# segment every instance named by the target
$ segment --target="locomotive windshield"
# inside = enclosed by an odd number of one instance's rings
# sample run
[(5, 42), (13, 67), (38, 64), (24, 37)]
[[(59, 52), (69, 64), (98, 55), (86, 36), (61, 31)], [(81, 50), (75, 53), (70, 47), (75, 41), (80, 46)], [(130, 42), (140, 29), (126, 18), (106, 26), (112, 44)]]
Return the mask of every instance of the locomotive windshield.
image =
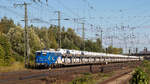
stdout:
[(41, 52), (36, 52), (37, 57), (38, 56), (41, 56)]
[(46, 56), (48, 54), (45, 52), (36, 52), (36, 56)]

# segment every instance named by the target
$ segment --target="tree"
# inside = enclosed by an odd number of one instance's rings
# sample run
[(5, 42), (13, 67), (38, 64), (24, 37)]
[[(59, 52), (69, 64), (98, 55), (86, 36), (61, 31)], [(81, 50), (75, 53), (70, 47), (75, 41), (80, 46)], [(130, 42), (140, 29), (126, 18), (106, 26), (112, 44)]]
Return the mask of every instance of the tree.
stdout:
[(73, 43), (73, 41), (72, 41), (67, 38), (66, 37), (63, 41), (63, 43), (62, 48), (69, 49), (74, 49), (78, 50), (78, 46), (77, 48)]
[(2, 46), (0, 44), (0, 66), (4, 64), (4, 60), (5, 52)]
[[(9, 65), (10, 61), (11, 53), (11, 45), (8, 39), (5, 34), (1, 33), (0, 34), (0, 42), (1, 48), (2, 46), (5, 53), (4, 58), (3, 56), (4, 65)], [(2, 48), (1, 49), (2, 51)]]
[[(63, 43), (62, 44), (63, 48), (75, 49), (80, 50), (81, 48), (81, 42), (82, 44), (81, 39), (79, 36), (77, 36), (73, 29), (69, 28), (68, 27), (67, 31), (63, 30), (62, 34), (61, 32), (62, 36), (62, 39), (61, 39)], [(64, 45), (64, 46), (63, 47), (63, 45)]]
[(55, 32), (53, 28), (49, 28), (48, 31), (48, 38), (50, 42), (50, 48), (52, 48), (57, 49), (58, 47), (58, 46), (55, 36), (54, 32)]
[(108, 52), (109, 53), (113, 53), (113, 48), (114, 47), (110, 46), (109, 45), (107, 53)]
[(97, 47), (96, 50), (97, 48), (96, 52), (102, 52), (103, 51), (101, 39), (100, 41), (99, 37), (96, 41), (95, 47)]
[(21, 55), (25, 54), (24, 53), (24, 48), (25, 50), (24, 45), (24, 31), (21, 27), (17, 26), (18, 27), (12, 28), (10, 29), (7, 35), (10, 42), (12, 46), (12, 48), (13, 50)]
[(93, 43), (91, 40), (87, 40), (86, 42), (85, 40), (85, 50), (88, 51), (93, 51), (94, 48)]
[[(14, 53), (18, 58), (17, 52), (21, 57), (19, 57), (19, 58), (23, 57), (24, 53), (25, 46), (23, 45), (25, 45), (24, 42), (25, 44), (24, 39), (24, 28), (23, 30), (20, 26), (16, 26), (18, 27), (12, 28), (10, 29), (7, 35), (12, 46), (13, 52), (16, 52)], [(34, 55), (35, 51), (40, 50), (44, 48), (44, 43), (43, 43), (35, 32), (33, 28), (30, 28), (28, 33), (29, 35), (29, 39), (30, 51), (31, 59), (35, 58), (34, 57)], [(20, 60), (18, 59), (16, 58), (16, 60)]]
[(123, 52), (122, 48), (113, 48), (113, 46), (109, 46), (108, 49), (108, 53), (118, 54), (122, 54)]
[(50, 43), (48, 35), (48, 29), (46, 27), (42, 27), (38, 33), (39, 36), (42, 42), (44, 43), (45, 47), (46, 48), (50, 48)]
[[(34, 54), (37, 50), (41, 50), (41, 49), (45, 48), (45, 44), (43, 43), (35, 32), (33, 28), (30, 28), (29, 31), (29, 38), (30, 52), (31, 60), (34, 60), (35, 56), (35, 54)], [(47, 44), (48, 44), (48, 43), (47, 42)]]
[(15, 27), (14, 21), (11, 19), (7, 19), (7, 17), (3, 17), (0, 22), (0, 32), (2, 32), (6, 34), (7, 34), (10, 28)]

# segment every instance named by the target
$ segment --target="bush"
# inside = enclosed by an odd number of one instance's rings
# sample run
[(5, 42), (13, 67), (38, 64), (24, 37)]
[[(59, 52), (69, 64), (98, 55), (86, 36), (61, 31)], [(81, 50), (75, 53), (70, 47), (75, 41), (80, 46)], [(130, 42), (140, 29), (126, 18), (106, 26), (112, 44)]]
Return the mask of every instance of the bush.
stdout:
[(23, 62), (24, 61), (24, 57), (19, 55), (19, 54), (13, 51), (12, 56), (12, 58), (16, 61)]
[(149, 80), (149, 79), (145, 72), (140, 68), (138, 68), (133, 75), (132, 80), (131, 78), (130, 84), (148, 84)]
[(84, 76), (80, 78), (78, 78), (74, 80), (70, 83), (68, 84), (95, 84), (95, 81), (90, 73), (84, 73)]
[(4, 64), (4, 60), (5, 52), (2, 46), (0, 44), (0, 66)]
[[(7, 36), (5, 34), (1, 33), (0, 34), (0, 40), (1, 50), (2, 50), (2, 47), (5, 53), (4, 56), (1, 55), (2, 60), (4, 65), (9, 65), (10, 64), (11, 50), (11, 45), (9, 41), (8, 40)], [(1, 51), (1, 52), (2, 52), (2, 51)]]

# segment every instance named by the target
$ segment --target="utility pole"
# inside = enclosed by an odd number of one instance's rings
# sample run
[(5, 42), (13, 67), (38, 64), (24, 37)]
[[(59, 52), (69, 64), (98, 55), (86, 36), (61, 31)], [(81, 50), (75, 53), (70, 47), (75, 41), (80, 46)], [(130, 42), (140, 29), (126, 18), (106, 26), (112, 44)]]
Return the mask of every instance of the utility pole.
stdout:
[(101, 46), (103, 43), (103, 30), (101, 28)]
[[(136, 48), (136, 56), (138, 56), (138, 48)], [(140, 60), (140, 54), (139, 56), (139, 62)]]
[(59, 41), (59, 48), (61, 48), (61, 31), (62, 33), (61, 24), (61, 20), (71, 20), (69, 18), (61, 19), (61, 12), (60, 11), (56, 11), (54, 12), (58, 14), (57, 18), (59, 19), (50, 19), (53, 20), (57, 20), (58, 22), (58, 27), (59, 31), (58, 29), (59, 37), (58, 35)]
[(136, 48), (136, 56), (138, 53), (138, 48)]
[(129, 60), (129, 56), (131, 55), (131, 49), (129, 47), (128, 54), (128, 58)]
[(131, 55), (131, 49), (129, 47), (128, 55)]
[(110, 36), (111, 44), (112, 47), (113, 45), (113, 36)]
[(82, 26), (82, 35), (83, 41), (84, 45), (83, 43), (84, 50), (85, 52), (85, 40), (84, 42), (85, 38), (85, 30), (84, 25), (86, 24), (82, 23), (81, 22)]
[(58, 23), (59, 35), (59, 48), (61, 48), (61, 30), (60, 17), (60, 11), (57, 11), (58, 15)]
[[(27, 3), (24, 2), (23, 4), (14, 4), (15, 8), (17, 6), (24, 6), (25, 10), (25, 16), (23, 21), (25, 22), (25, 31), (24, 35), (25, 47), (24, 53), (25, 61), (25, 66), (30, 63), (30, 48), (29, 44), (28, 31), (28, 19), (27, 10), (27, 6), (31, 4)], [(28, 58), (28, 63), (27, 60), (27, 56)]]

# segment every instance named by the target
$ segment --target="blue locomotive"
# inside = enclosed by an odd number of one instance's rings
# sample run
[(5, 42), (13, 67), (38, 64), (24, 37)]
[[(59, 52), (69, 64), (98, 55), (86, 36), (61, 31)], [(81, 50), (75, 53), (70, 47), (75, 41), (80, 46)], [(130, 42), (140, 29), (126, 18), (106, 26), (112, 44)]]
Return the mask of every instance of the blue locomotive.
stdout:
[(60, 62), (62, 58), (62, 54), (60, 52), (54, 51), (42, 50), (40, 51), (36, 51), (36, 55), (35, 60), (36, 65), (39, 66), (49, 67), (54, 64), (58, 64), (62, 62)]

